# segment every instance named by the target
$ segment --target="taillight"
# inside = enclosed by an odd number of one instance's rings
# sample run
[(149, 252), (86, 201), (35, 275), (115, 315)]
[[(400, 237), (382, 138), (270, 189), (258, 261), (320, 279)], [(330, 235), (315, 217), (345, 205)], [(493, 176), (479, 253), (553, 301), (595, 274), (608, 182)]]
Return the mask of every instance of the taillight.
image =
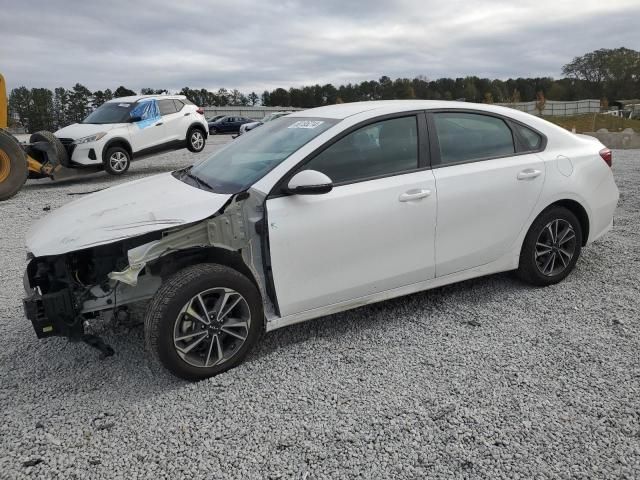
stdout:
[(196, 111), (199, 114), (204, 115), (204, 109), (202, 107), (198, 107)]
[(612, 152), (609, 148), (605, 148), (599, 151), (599, 153), (601, 157), (607, 164), (610, 168), (612, 165)]

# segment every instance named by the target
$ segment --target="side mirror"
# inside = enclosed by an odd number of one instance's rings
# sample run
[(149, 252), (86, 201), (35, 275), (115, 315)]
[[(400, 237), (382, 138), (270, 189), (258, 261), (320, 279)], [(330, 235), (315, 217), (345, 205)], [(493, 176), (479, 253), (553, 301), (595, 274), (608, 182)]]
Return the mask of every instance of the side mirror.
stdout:
[(330, 192), (333, 187), (332, 180), (326, 175), (318, 171), (312, 170), (303, 170), (294, 175), (289, 181), (286, 189), (287, 193), (301, 195), (311, 195), (324, 194)]
[(140, 116), (131, 116), (129, 120), (131, 122), (129, 123), (134, 123), (142, 121), (142, 117)]

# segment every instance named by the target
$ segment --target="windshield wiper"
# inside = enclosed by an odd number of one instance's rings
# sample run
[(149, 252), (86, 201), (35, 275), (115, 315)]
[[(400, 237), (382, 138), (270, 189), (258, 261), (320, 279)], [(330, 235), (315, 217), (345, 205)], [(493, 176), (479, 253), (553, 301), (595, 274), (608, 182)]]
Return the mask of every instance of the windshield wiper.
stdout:
[(190, 171), (192, 167), (190, 167), (184, 171), (184, 174), (188, 177), (194, 180), (200, 187), (204, 187), (213, 192), (214, 190), (212, 186), (210, 185), (205, 181), (195, 175), (193, 175)]

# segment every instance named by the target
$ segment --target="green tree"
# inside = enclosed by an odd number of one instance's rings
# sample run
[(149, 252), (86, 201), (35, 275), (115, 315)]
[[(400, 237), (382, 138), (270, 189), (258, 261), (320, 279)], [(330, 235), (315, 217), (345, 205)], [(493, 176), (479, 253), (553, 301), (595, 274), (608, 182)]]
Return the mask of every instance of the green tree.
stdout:
[(259, 97), (253, 90), (247, 97), (248, 100), (251, 106), (255, 106), (258, 102), (259, 101)]
[(69, 123), (67, 119), (67, 113), (69, 98), (68, 92), (64, 87), (59, 87), (54, 89), (53, 106), (53, 117), (54, 129), (59, 129), (68, 125)]
[(132, 96), (136, 95), (136, 92), (127, 88), (123, 86), (119, 86), (113, 93), (113, 97), (116, 98), (124, 97), (128, 96)]
[(562, 73), (570, 78), (583, 81), (587, 84), (589, 90), (594, 97), (599, 98), (603, 96), (608, 96), (614, 98), (631, 98), (640, 96), (640, 52), (623, 47), (613, 49), (599, 49), (574, 58), (571, 62), (563, 66)]
[(68, 115), (67, 120), (73, 123), (79, 123), (86, 117), (91, 110), (91, 100), (92, 94), (86, 87), (81, 84), (77, 83), (69, 92), (68, 108), (67, 113)]

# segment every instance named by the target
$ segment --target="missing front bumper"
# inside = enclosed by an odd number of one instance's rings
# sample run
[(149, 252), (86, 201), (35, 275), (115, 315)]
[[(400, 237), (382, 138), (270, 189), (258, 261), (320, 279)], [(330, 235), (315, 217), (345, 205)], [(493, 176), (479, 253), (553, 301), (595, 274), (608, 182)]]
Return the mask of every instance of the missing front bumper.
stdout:
[(84, 333), (83, 319), (76, 308), (72, 294), (69, 289), (63, 289), (56, 292), (41, 295), (33, 292), (29, 297), (23, 299), (23, 306), (26, 317), (30, 320), (38, 338), (45, 338), (53, 336), (63, 336), (71, 338), (81, 338)]

